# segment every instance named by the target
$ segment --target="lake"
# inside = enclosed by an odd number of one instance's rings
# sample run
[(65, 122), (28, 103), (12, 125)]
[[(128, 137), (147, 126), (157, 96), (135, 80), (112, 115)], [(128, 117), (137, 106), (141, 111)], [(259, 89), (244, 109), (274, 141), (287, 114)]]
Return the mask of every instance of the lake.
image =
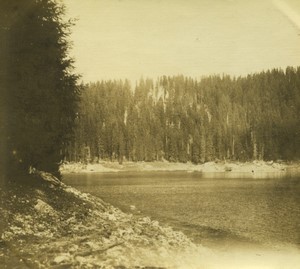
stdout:
[(300, 249), (300, 177), (282, 177), (258, 179), (243, 176), (231, 178), (227, 177), (228, 173), (220, 174), (216, 177), (211, 174), (207, 175), (200, 173), (172, 172), (123, 172), (119, 173), (103, 173), (69, 174), (63, 176), (63, 181), (67, 184), (75, 187), (80, 190), (97, 196), (126, 212), (143, 216), (148, 216), (164, 225), (170, 225), (175, 229), (183, 232), (196, 243), (200, 243), (205, 246), (224, 248), (257, 245), (276, 247), (280, 248), (290, 246)]

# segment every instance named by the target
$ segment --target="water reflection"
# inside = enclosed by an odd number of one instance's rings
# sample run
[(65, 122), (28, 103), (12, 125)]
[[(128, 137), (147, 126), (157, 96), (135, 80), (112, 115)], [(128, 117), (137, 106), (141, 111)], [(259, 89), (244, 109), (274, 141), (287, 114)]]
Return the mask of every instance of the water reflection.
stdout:
[(194, 240), (208, 246), (214, 245), (227, 246), (239, 245), (248, 246), (255, 244), (274, 246), (285, 246), (289, 245), (300, 248), (300, 179), (293, 174), (285, 173), (262, 175), (251, 175), (243, 173), (233, 175), (231, 172), (219, 173), (209, 173), (155, 172), (140, 173), (136, 172), (124, 173), (96, 174), (72, 174), (64, 177), (65, 182), (78, 188), (85, 192), (89, 192), (120, 208), (124, 211), (139, 215), (147, 215), (184, 232)]

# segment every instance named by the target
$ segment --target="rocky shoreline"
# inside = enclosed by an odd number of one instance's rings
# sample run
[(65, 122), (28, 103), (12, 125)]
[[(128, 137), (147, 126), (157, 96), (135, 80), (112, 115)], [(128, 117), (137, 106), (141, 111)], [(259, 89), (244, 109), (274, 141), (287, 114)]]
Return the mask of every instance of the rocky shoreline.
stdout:
[(180, 268), (179, 264), (189, 262), (186, 257), (195, 253), (203, 253), (204, 248), (194, 245), (182, 232), (177, 232), (168, 227), (162, 227), (158, 222), (146, 217), (140, 218), (127, 214), (97, 198), (89, 194), (82, 193), (75, 189), (57, 181), (52, 175), (45, 173), (40, 173), (34, 177), (42, 183), (34, 186), (21, 187), (16, 185), (1, 187), (1, 195), (0, 211), (1, 215), (0, 264), (6, 268), (139, 268)]
[(124, 172), (130, 172), (137, 171), (135, 172), (168, 171), (179, 171), (191, 173), (191, 172), (214, 173), (230, 173), (234, 176), (233, 174), (243, 173), (247, 173), (253, 177), (262, 177), (270, 173), (284, 174), (287, 172), (300, 173), (300, 166), (299, 162), (295, 163), (285, 163), (257, 161), (249, 162), (209, 162), (197, 165), (190, 163), (173, 163), (165, 161), (158, 162), (123, 162), (121, 165), (117, 162), (102, 161), (98, 163), (82, 164), (84, 163), (63, 163), (60, 168), (60, 169), (63, 174), (76, 173), (101, 173)]
[(269, 249), (240, 250), (229, 251), (225, 252), (209, 249), (194, 243), (183, 233), (162, 225), (148, 217), (143, 217), (127, 214), (96, 197), (79, 191), (62, 183), (50, 174), (37, 171), (25, 178), (23, 184), (11, 182), (0, 186), (0, 235), (0, 260), (1, 268), (54, 268), (58, 269), (69, 268), (135, 269), (159, 269), (168, 268), (172, 269), (227, 268), (257, 268), (266, 264), (271, 268), (299, 268), (300, 260), (299, 249), (289, 249), (281, 251)]

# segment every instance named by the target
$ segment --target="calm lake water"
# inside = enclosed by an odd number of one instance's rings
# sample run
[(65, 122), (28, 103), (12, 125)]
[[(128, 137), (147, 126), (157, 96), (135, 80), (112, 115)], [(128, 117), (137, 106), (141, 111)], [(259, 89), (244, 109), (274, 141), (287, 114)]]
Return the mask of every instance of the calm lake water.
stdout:
[(64, 175), (64, 182), (77, 188), (83, 192), (87, 192), (99, 197), (126, 212), (144, 216), (149, 216), (153, 219), (157, 220), (163, 225), (170, 225), (176, 230), (182, 231), (195, 242), (208, 246), (230, 247), (234, 246), (263, 245), (278, 247), (289, 246), (300, 248), (300, 177), (271, 178), (265, 179), (241, 178), (228, 178), (219, 175), (216, 179), (210, 175), (210, 178), (200, 173), (170, 172), (122, 172), (120, 173), (106, 173), (76, 174)]

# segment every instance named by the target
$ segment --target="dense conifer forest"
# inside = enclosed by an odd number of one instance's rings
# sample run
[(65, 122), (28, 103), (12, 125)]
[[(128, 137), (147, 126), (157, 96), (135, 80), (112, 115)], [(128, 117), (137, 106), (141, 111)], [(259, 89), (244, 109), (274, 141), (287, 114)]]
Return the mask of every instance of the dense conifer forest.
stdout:
[(300, 158), (300, 117), (300, 67), (296, 68), (289, 67), (285, 70), (277, 69), (236, 78), (224, 75), (217, 75), (205, 77), (198, 80), (180, 75), (171, 77), (163, 76), (156, 80), (148, 79), (140, 79), (133, 88), (127, 80), (102, 81), (86, 85), (82, 93), (80, 108), (76, 119), (75, 138), (65, 149), (66, 161), (77, 161), (94, 162), (99, 160), (136, 161), (142, 161), (167, 160), (173, 162), (188, 162), (199, 163), (218, 160), (232, 160), (245, 161), (258, 159), (263, 160), (294, 160)]

